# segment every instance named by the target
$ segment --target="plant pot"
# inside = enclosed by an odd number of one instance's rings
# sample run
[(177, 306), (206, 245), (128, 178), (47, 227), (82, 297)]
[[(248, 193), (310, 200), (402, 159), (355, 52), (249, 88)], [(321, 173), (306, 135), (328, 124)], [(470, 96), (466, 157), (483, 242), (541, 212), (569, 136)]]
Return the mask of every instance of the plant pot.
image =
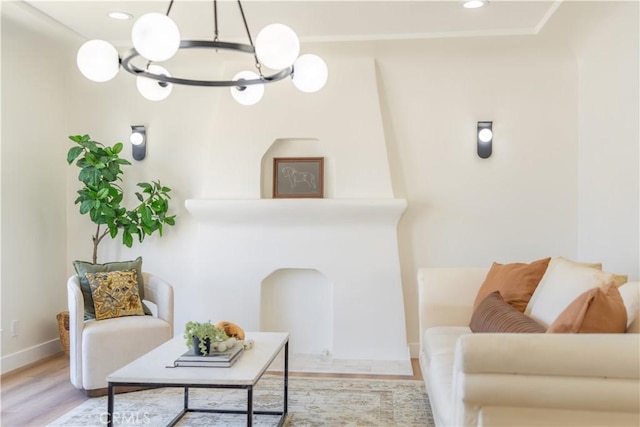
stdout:
[(202, 356), (210, 353), (211, 345), (211, 340), (210, 338), (206, 338), (204, 342), (205, 342), (205, 346), (206, 352), (205, 354), (202, 353), (200, 347), (200, 339), (197, 337), (193, 337), (192, 340), (194, 352), (195, 355), (200, 355)]

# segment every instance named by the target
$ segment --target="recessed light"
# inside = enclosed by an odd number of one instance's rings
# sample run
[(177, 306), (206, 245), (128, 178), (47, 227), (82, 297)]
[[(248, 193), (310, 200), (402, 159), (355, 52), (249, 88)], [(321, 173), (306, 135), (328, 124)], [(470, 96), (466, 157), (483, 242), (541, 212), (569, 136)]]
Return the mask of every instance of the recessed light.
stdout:
[(113, 11), (108, 13), (108, 17), (119, 20), (128, 20), (132, 18), (132, 15), (128, 13), (124, 12), (117, 11)]
[(485, 0), (468, 0), (463, 3), (463, 7), (466, 8), (472, 9), (477, 8), (479, 8), (489, 3)]

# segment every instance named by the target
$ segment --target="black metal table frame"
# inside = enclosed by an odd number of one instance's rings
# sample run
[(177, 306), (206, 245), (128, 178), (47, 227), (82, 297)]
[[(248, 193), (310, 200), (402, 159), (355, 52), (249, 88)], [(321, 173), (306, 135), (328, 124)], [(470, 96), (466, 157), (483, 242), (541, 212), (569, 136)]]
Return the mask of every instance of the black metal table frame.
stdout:
[[(247, 415), (247, 426), (252, 426), (253, 420), (253, 415), (279, 415), (280, 417), (277, 427), (281, 427), (284, 423), (288, 409), (288, 339), (284, 348), (285, 352), (284, 357), (283, 410), (279, 411), (253, 410), (253, 389), (256, 384), (248, 385), (212, 385), (206, 384), (162, 383), (126, 382), (108, 382), (107, 427), (113, 427), (113, 423), (115, 388), (119, 386), (127, 386), (155, 388), (172, 387), (184, 387), (184, 405), (182, 411), (177, 415), (173, 419), (167, 426), (170, 427), (175, 426), (182, 417), (189, 412), (212, 413), (237, 414), (243, 414)], [(247, 389), (247, 410), (221, 409), (209, 409), (189, 408), (189, 388)]]

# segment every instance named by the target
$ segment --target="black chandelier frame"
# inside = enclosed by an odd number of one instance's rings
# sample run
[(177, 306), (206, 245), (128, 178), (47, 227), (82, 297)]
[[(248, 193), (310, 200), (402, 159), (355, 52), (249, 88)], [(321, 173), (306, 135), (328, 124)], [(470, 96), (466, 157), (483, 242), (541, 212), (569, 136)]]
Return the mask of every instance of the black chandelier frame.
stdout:
[[(273, 83), (293, 75), (294, 65), (267, 76), (263, 75), (261, 65), (256, 55), (255, 48), (249, 29), (241, 2), (237, 1), (247, 36), (250, 44), (235, 43), (219, 41), (217, 4), (217, 0), (213, 0), (214, 16), (214, 40), (181, 40), (178, 50), (187, 49), (221, 49), (253, 55), (259, 78), (255, 79), (223, 80), (202, 80), (173, 77), (162, 74), (149, 73), (148, 68), (152, 61), (148, 61), (145, 70), (136, 66), (131, 62), (140, 55), (134, 47), (120, 60), (120, 65), (128, 72), (136, 76), (140, 76), (159, 81), (161, 87), (166, 87), (169, 83), (183, 85), (209, 87), (236, 87), (241, 90), (251, 85)], [(168, 17), (175, 0), (171, 0), (166, 13)]]

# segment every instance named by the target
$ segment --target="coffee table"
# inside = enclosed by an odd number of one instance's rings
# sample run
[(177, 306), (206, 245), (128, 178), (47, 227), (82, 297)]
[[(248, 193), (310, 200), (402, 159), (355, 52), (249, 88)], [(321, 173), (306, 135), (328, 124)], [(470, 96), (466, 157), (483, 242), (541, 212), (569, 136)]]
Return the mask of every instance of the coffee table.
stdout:
[[(253, 415), (280, 415), (277, 426), (282, 426), (287, 415), (288, 393), (288, 333), (255, 332), (246, 334), (246, 339), (252, 339), (255, 343), (253, 347), (243, 353), (233, 366), (226, 368), (194, 367), (173, 367), (173, 362), (188, 349), (182, 337), (177, 337), (163, 344), (118, 370), (107, 376), (108, 388), (108, 426), (113, 427), (115, 388), (119, 386), (127, 386), (156, 388), (165, 387), (184, 387), (184, 405), (182, 411), (167, 425), (174, 426), (187, 412), (199, 412), (237, 414), (247, 414), (247, 426), (252, 426)], [(253, 389), (269, 366), (284, 348), (284, 360), (283, 387), (284, 395), (282, 411), (253, 410)], [(189, 388), (247, 389), (247, 410), (223, 409), (202, 409), (189, 407)]]

